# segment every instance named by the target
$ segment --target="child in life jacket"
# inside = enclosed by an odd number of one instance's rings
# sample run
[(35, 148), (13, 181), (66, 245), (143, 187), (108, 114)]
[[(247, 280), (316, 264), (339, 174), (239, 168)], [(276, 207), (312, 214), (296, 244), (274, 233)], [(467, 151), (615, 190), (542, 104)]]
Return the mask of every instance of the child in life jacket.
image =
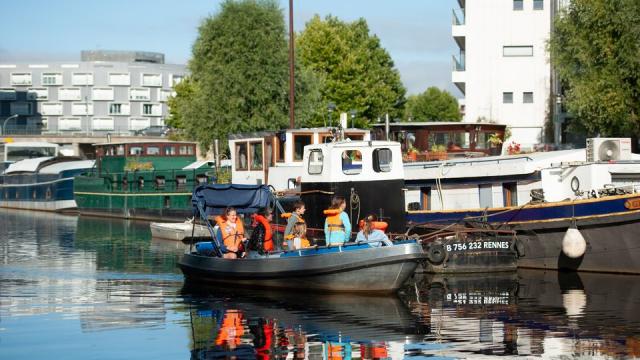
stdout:
[(288, 214), (282, 214), (283, 218), (288, 216), (287, 224), (284, 233), (284, 238), (286, 242), (287, 249), (293, 249), (293, 245), (292, 240), (294, 238), (293, 234), (294, 226), (300, 222), (305, 223), (303, 216), (306, 210), (304, 202), (299, 200), (294, 203), (293, 208), (293, 212)]
[(344, 211), (346, 207), (346, 202), (344, 197), (340, 196), (333, 196), (331, 207), (327, 210), (323, 210), (326, 217), (324, 229), (326, 241), (326, 245), (338, 245), (349, 241), (352, 227), (348, 216)]
[(256, 253), (260, 255), (264, 255), (274, 250), (271, 222), (272, 218), (272, 213), (270, 209), (265, 208), (257, 213), (254, 218), (254, 228), (248, 243), (247, 249), (250, 257)]
[(392, 246), (393, 244), (388, 238), (384, 231), (379, 228), (382, 227), (386, 228), (387, 223), (378, 222), (376, 215), (372, 214), (366, 217), (363, 222), (361, 228), (356, 237), (356, 242), (367, 242), (370, 246), (375, 247), (379, 247), (383, 245), (388, 246)]
[(306, 235), (307, 230), (305, 222), (299, 222), (294, 225), (292, 234), (293, 236), (292, 242), (293, 246), (293, 250), (298, 250), (304, 248), (310, 247), (310, 243)]
[(246, 239), (242, 220), (238, 217), (236, 209), (232, 207), (227, 207), (222, 216), (219, 216), (215, 219), (219, 228), (223, 243), (226, 249), (223, 255), (224, 258), (235, 259), (242, 255), (242, 244)]

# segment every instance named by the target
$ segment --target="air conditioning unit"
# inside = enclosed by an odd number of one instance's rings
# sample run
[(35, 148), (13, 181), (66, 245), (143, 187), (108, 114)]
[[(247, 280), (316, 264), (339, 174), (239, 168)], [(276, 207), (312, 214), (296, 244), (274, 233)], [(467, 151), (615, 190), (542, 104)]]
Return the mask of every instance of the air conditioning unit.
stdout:
[(588, 162), (608, 161), (631, 160), (631, 138), (587, 138), (586, 157)]

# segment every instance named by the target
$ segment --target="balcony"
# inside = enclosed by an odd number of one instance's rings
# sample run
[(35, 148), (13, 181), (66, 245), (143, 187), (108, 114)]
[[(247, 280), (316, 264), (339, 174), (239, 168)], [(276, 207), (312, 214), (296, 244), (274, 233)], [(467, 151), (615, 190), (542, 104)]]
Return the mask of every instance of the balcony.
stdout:
[(464, 50), (466, 45), (465, 42), (466, 36), (465, 13), (463, 9), (452, 9), (452, 35), (458, 46), (462, 50)]
[(464, 52), (461, 52), (459, 58), (454, 55), (452, 57), (452, 81), (464, 95), (465, 93), (466, 86), (465, 57)]

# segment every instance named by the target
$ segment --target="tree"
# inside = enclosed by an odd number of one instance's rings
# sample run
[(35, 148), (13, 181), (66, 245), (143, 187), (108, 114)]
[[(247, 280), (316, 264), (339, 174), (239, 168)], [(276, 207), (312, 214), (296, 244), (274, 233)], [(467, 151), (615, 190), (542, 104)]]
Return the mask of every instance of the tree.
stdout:
[(323, 20), (317, 15), (306, 24), (302, 33), (298, 36), (296, 48), (302, 67), (312, 70), (320, 80), (321, 102), (323, 106), (311, 123), (317, 125), (323, 123), (327, 104), (334, 103), (338, 112), (357, 111), (356, 126), (367, 126), (369, 121), (386, 113), (399, 118), (404, 101), (405, 89), (400, 81), (400, 77), (389, 54), (381, 46), (378, 38), (369, 34), (367, 22), (363, 19), (348, 23), (341, 21), (335, 17), (329, 16)]
[(637, 22), (640, 17), (640, 3), (636, 0), (583, 0), (571, 2), (555, 21), (549, 45), (552, 61), (562, 82), (565, 86), (564, 101), (568, 111), (573, 114), (580, 123), (577, 127), (582, 127), (590, 134), (600, 134), (604, 136), (629, 136), (630, 132), (635, 135), (640, 128), (640, 27)]
[(461, 121), (461, 114), (459, 110), (457, 99), (453, 95), (446, 91), (441, 90), (436, 87), (429, 87), (426, 91), (420, 94), (409, 96), (405, 108), (405, 119), (412, 121)]
[[(168, 123), (184, 129), (186, 137), (197, 140), (203, 148), (209, 148), (214, 139), (221, 139), (223, 148), (228, 134), (261, 130), (281, 129), (288, 124), (288, 48), (283, 14), (275, 0), (227, 0), (222, 3), (218, 13), (203, 20), (198, 30), (199, 34), (192, 48), (192, 58), (188, 65), (191, 75), (176, 87), (176, 96), (170, 100), (171, 111)], [(295, 113), (304, 118), (307, 111), (312, 112), (319, 102), (318, 78), (301, 70), (296, 80), (301, 91), (297, 92), (296, 99), (302, 106)]]

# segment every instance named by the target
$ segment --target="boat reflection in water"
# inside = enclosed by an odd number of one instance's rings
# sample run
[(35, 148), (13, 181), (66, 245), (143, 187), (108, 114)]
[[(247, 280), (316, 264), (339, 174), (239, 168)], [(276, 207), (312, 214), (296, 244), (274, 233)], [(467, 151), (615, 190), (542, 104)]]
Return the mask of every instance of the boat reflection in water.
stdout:
[(257, 356), (261, 358), (313, 358), (348, 359), (353, 357), (372, 358), (402, 358), (405, 343), (421, 342), (430, 327), (423, 323), (395, 296), (373, 297), (337, 294), (306, 296), (281, 292), (221, 291), (212, 287), (204, 291), (185, 287), (182, 294), (190, 307), (192, 326), (191, 352), (194, 359), (206, 359), (221, 356)]

